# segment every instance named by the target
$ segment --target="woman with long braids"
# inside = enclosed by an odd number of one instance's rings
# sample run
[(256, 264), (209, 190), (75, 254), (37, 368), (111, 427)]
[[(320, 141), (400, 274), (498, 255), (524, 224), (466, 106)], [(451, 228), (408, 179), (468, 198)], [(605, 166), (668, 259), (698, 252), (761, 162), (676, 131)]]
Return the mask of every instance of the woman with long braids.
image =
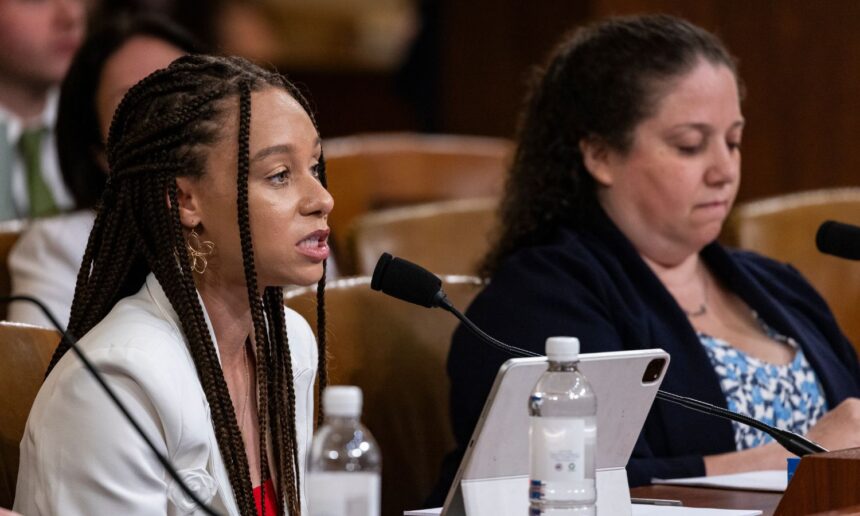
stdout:
[[(325, 385), (324, 327), (317, 346), (309, 326), (297, 313), (283, 309), (281, 285), (317, 283), (321, 310), (328, 236), (327, 217), (334, 203), (327, 191), (319, 136), (305, 98), (285, 79), (238, 58), (187, 56), (152, 74), (130, 89), (119, 105), (110, 128), (107, 150), (110, 173), (79, 274), (68, 327), (138, 421), (204, 502), (222, 514), (307, 514), (302, 471), (311, 436), (315, 371)], [(84, 369), (62, 341), (31, 411), (22, 444), (15, 508), (23, 514), (187, 514), (196, 509)]]

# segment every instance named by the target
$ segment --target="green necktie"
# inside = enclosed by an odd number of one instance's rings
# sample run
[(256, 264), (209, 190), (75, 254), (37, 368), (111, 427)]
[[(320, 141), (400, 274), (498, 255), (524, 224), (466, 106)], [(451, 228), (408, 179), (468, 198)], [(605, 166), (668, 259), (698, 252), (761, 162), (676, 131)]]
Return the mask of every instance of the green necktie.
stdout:
[(41, 142), (46, 130), (40, 127), (26, 130), (21, 135), (18, 146), (25, 167), (30, 210), (30, 217), (39, 217), (53, 215), (59, 212), (52, 194), (42, 175), (41, 158)]

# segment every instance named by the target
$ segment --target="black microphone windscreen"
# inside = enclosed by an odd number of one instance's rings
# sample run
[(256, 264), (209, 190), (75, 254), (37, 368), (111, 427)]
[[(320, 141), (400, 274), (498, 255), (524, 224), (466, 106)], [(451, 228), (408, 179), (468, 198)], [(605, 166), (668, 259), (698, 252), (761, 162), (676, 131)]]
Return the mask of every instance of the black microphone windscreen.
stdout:
[(371, 288), (402, 300), (426, 307), (434, 307), (438, 305), (438, 295), (442, 284), (441, 279), (422, 267), (406, 260), (394, 257), (387, 253), (383, 253), (376, 265), (371, 282)]
[(851, 260), (860, 260), (860, 227), (834, 221), (825, 221), (819, 228), (816, 234), (816, 246), (820, 252)]

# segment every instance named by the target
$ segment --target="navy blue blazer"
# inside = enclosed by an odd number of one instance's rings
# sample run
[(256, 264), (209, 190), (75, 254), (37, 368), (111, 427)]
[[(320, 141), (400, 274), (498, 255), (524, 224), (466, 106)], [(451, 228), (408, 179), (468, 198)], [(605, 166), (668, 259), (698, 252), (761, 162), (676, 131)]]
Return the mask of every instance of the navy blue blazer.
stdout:
[[(661, 388), (726, 408), (727, 402), (708, 357), (685, 313), (630, 243), (603, 212), (599, 212), (593, 229), (581, 232), (561, 227), (548, 244), (521, 249), (505, 261), (466, 313), (479, 327), (505, 343), (542, 353), (547, 336), (578, 336), (583, 352), (662, 348), (671, 354), (671, 364)], [(699, 253), (713, 274), (777, 331), (798, 341), (822, 384), (831, 409), (847, 397), (860, 396), (860, 367), (853, 347), (839, 329), (826, 303), (795, 269), (753, 253), (727, 249), (713, 242)], [(667, 478), (705, 475), (703, 456), (736, 450), (731, 422), (656, 400), (650, 412), (627, 468), (630, 486), (649, 484), (653, 477)], [(447, 458), (437, 494), (448, 489), (500, 365), (510, 357), (478, 340), (461, 325), (455, 333), (447, 362), (451, 384), (451, 412), (458, 449)]]

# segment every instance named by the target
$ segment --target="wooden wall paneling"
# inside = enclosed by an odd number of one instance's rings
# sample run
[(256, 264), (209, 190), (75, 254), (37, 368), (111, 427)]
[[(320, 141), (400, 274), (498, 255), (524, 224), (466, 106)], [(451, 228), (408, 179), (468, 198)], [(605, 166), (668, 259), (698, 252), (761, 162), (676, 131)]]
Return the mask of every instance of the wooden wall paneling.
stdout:
[(518, 115), (527, 90), (526, 86), (535, 65), (541, 64), (557, 40), (569, 29), (586, 18), (590, 5), (589, 1), (543, 0), (537, 2), (478, 0), (467, 1), (448, 0), (441, 3), (442, 31), (440, 94), (443, 126), (445, 132), (491, 135), (509, 137), (514, 135)]

